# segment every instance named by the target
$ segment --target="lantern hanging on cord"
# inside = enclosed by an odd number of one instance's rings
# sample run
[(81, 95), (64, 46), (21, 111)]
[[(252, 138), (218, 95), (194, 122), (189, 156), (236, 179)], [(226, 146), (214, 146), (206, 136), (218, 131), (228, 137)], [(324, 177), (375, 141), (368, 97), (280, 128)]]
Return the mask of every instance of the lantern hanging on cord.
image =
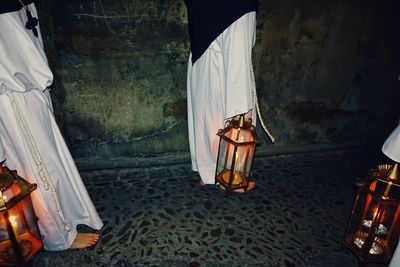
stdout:
[(393, 166), (389, 165), (380, 165), (378, 168), (371, 171), (366, 180), (357, 183), (358, 190), (353, 208), (342, 243), (356, 255), (361, 263), (382, 263), (386, 264), (390, 262), (399, 240), (400, 228), (399, 220), (400, 214), (400, 190), (399, 167), (397, 163)]
[(219, 145), (217, 162), (215, 179), (215, 183), (221, 186), (229, 192), (242, 189), (243, 191), (247, 191), (249, 185), (252, 165), (256, 146), (258, 139), (255, 128), (252, 124), (251, 118), (245, 120), (244, 113), (227, 122), (227, 126), (223, 129), (220, 129), (217, 134), (220, 138)]
[(11, 171), (0, 162), (0, 266), (19, 266), (26, 265), (32, 258), (43, 246), (40, 233), (37, 224), (37, 219), (33, 210), (30, 195), (31, 192), (37, 188), (36, 184), (30, 184), (21, 177), (17, 175), (17, 171)]

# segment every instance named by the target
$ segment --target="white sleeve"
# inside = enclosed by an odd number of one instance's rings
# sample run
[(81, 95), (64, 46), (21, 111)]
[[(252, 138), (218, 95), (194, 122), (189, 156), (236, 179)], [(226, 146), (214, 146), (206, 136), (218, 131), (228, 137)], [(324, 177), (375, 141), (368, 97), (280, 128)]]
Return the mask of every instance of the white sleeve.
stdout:
[[(44, 50), (39, 25), (37, 28), (39, 34), (38, 38), (33, 35), (32, 31), (26, 29), (25, 25), (27, 18), (23, 9), (18, 11), (0, 14), (0, 74), (0, 93), (6, 89), (14, 91), (23, 92), (35, 89), (43, 91), (53, 82), (53, 74), (50, 70)], [(30, 4), (30, 8), (33, 16), (37, 18), (37, 13), (34, 4)]]

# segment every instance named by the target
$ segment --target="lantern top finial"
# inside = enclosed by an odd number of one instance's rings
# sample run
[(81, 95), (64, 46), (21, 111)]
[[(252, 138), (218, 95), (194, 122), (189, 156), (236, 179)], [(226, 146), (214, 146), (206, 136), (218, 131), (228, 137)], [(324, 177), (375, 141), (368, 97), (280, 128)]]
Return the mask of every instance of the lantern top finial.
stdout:
[(241, 114), (240, 117), (239, 124), (239, 128), (243, 128), (244, 124), (244, 114)]
[(392, 168), (389, 171), (388, 176), (387, 176), (389, 180), (394, 181), (400, 182), (399, 179), (399, 170), (398, 163), (394, 164)]

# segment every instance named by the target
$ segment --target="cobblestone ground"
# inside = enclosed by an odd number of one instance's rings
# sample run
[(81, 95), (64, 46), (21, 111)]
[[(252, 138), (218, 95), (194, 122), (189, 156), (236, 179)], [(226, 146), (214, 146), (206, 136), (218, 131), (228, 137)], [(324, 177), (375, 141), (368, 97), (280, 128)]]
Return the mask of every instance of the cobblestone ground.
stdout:
[(199, 178), (191, 169), (188, 163), (158, 166), (82, 172), (83, 179), (105, 225), (101, 232), (101, 239), (94, 248), (82, 250), (71, 250), (59, 252), (39, 252), (31, 263), (32, 266), (307, 266), (342, 267), (358, 266), (355, 257), (339, 246), (355, 195), (354, 181), (363, 176), (378, 162), (378, 150), (357, 148), (353, 150), (330, 151), (274, 156), (258, 156), (255, 161), (253, 171), (257, 188), (245, 194), (227, 194), (213, 186), (200, 187), (195, 183)]

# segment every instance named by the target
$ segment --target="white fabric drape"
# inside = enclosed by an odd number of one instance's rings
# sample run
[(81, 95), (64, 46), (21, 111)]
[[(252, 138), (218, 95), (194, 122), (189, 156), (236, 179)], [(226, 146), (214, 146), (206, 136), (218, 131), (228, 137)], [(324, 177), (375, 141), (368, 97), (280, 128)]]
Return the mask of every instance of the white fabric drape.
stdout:
[(389, 136), (384, 143), (382, 148), (382, 152), (387, 156), (393, 160), (397, 162), (400, 162), (400, 123), (392, 132)]
[[(11, 169), (16, 169), (20, 175), (31, 183), (36, 183), (39, 187), (31, 195), (34, 208), (37, 217), (45, 248), (49, 250), (63, 250), (69, 248), (76, 236), (76, 225), (85, 224), (95, 229), (100, 229), (103, 225), (91, 201), (71, 156), (54, 119), (50, 95), (46, 88), (53, 82), (53, 75), (48, 65), (39, 29), (39, 38), (35, 37), (32, 32), (24, 28), (27, 19), (24, 10), (0, 15), (0, 157), (6, 158), (6, 165)], [(30, 7), (33, 16), (38, 16), (35, 7), (32, 3)]]
[[(217, 135), (217, 130), (225, 127), (224, 123), (227, 119), (239, 114), (247, 113), (255, 108), (255, 84), (251, 56), (255, 40), (256, 12), (250, 12), (241, 17), (231, 25), (216, 39), (199, 59), (193, 65), (189, 57), (188, 66), (187, 88), (188, 100), (188, 122), (189, 140), (192, 165), (192, 169), (199, 172), (202, 180), (205, 184), (213, 184), (215, 180), (215, 171), (219, 139)], [(255, 124), (255, 111), (252, 115)]]
[(400, 245), (398, 245), (392, 258), (390, 263), (388, 267), (400, 267)]
[(6, 158), (3, 143), (2, 145), (1, 135), (0, 138), (0, 162), (4, 161)]

